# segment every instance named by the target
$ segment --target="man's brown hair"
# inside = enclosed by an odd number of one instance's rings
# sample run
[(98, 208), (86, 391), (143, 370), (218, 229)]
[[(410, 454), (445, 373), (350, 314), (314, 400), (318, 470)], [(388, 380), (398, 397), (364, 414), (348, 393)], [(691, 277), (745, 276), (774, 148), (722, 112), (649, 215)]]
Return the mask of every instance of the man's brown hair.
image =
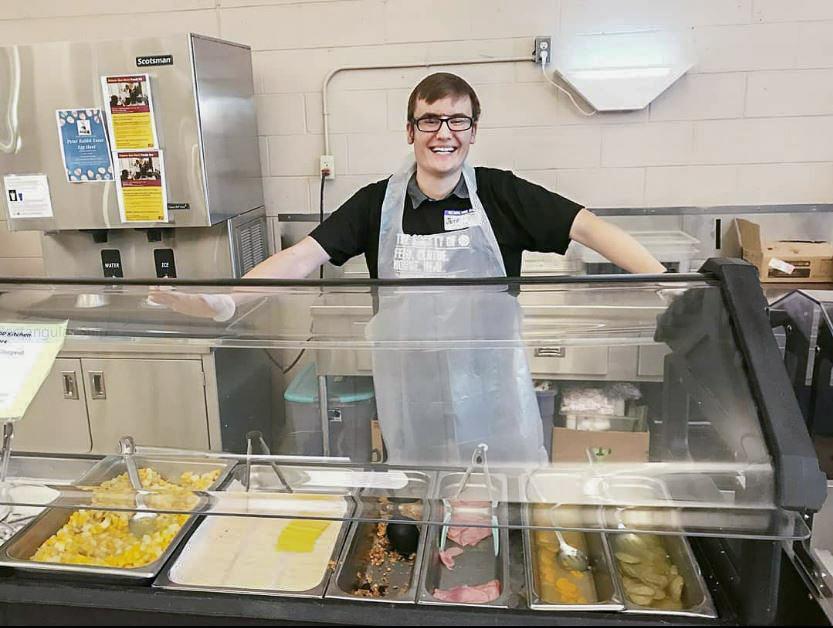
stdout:
[(469, 96), (472, 107), (472, 117), (475, 122), (480, 118), (480, 105), (478, 97), (472, 87), (462, 78), (454, 74), (443, 72), (439, 72), (430, 75), (423, 79), (414, 89), (409, 97), (407, 114), (409, 122), (414, 120), (414, 114), (417, 100), (421, 99), (430, 104), (449, 96), (459, 97)]

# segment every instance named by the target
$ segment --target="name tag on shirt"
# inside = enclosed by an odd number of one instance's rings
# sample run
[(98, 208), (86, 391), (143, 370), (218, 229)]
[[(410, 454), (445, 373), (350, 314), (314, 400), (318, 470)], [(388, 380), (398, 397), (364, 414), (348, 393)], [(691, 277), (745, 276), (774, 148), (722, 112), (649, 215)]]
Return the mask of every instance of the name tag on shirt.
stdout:
[(444, 230), (449, 231), (463, 229), (475, 226), (481, 226), (480, 215), (473, 209), (467, 209), (465, 210), (444, 210)]

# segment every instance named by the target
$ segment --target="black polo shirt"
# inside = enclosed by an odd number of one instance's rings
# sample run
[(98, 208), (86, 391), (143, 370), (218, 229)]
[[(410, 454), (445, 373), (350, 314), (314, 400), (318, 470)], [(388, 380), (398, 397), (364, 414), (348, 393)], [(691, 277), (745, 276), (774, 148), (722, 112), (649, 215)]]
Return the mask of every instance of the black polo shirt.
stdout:
[[(576, 215), (582, 209), (581, 205), (516, 176), (510, 171), (479, 167), (475, 169), (478, 194), (496, 237), (508, 276), (519, 276), (523, 250), (564, 254), (570, 242), (569, 233)], [(386, 179), (368, 185), (358, 191), (310, 234), (328, 254), (332, 263), (338, 267), (356, 255), (365, 254), (370, 277), (378, 278), (378, 253), (381, 210), (387, 184)], [(444, 212), (448, 210), (464, 210), (472, 208), (470, 200), (459, 185), (449, 197), (435, 201), (427, 198), (415, 208), (411, 194), (406, 195), (403, 219), (403, 232), (414, 235), (431, 235), (445, 232)]]

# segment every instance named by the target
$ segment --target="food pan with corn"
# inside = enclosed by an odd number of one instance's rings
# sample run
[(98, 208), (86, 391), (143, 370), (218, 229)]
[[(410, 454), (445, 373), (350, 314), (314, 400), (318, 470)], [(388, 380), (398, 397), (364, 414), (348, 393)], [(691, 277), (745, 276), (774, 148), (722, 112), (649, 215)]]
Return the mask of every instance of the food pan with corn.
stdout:
[(534, 527), (524, 529), (528, 600), (529, 606), (534, 610), (621, 610), (624, 606), (613, 582), (611, 563), (601, 534), (566, 531), (562, 533), (566, 543), (584, 552), (589, 560), (589, 567), (585, 572), (568, 569), (559, 558), (560, 547), (553, 529), (557, 526), (569, 526), (571, 515), (567, 510), (562, 511), (550, 504), (539, 504), (530, 507), (526, 515), (527, 519)]
[[(79, 481), (79, 486), (92, 487), (91, 509), (49, 508), (13, 537), (2, 549), (0, 564), (28, 570), (75, 572), (96, 576), (148, 579), (154, 577), (192, 523), (192, 516), (184, 513), (160, 513), (154, 519), (154, 531), (139, 538), (130, 533), (128, 524), (131, 512), (94, 509), (99, 508), (132, 508), (136, 502), (121, 456), (112, 456), (103, 460)], [(177, 461), (166, 459), (153, 460), (137, 457), (142, 487), (154, 492), (145, 496), (145, 505), (152, 509), (186, 511), (197, 509), (200, 502), (193, 491), (216, 489), (230, 470), (230, 466), (223, 462), (195, 460)]]

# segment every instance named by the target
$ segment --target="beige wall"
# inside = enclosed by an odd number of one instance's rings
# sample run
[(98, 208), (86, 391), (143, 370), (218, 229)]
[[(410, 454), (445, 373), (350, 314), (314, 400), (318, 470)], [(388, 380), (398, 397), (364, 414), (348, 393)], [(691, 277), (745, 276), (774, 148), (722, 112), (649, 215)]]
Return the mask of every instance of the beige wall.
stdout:
[[(694, 44), (697, 66), (644, 111), (624, 114), (601, 114), (589, 119), (576, 113), (568, 101), (542, 80), (539, 68), (529, 63), (454, 68), (476, 86), (485, 110), (473, 161), (508, 168), (590, 206), (695, 205), (833, 202), (833, 3), (829, 0), (458, 0), (145, 0), (137, 2), (122, 0), (1, 0), (0, 5), (0, 44), (55, 40), (107, 38), (127, 31), (138, 36), (190, 30), (242, 42), (253, 46), (264, 185), (268, 212), (318, 212), (318, 159), (323, 149), (320, 90), (326, 72), (339, 65), (528, 54), (535, 36), (657, 28), (674, 31)], [(385, 176), (407, 152), (402, 129), (408, 90), (426, 73), (423, 69), (340, 73), (332, 83), (331, 151), (336, 157), (337, 180), (328, 183), (326, 208), (330, 211), (362, 184)], [(0, 275), (40, 271), (38, 240), (27, 235), (8, 235), (0, 223)]]

